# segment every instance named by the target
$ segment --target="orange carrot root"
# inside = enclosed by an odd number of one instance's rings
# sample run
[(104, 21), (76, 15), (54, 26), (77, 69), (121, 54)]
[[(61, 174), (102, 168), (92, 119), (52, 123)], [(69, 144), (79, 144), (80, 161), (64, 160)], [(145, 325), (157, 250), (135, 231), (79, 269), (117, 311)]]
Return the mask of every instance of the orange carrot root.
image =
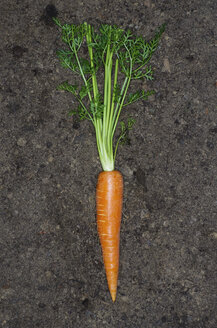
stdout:
[(104, 263), (109, 290), (114, 303), (116, 297), (119, 266), (119, 253), (120, 231), (121, 216), (122, 212), (123, 192), (123, 179), (122, 174), (118, 171), (104, 171), (99, 174), (96, 192), (97, 221), (97, 225), (102, 251)]

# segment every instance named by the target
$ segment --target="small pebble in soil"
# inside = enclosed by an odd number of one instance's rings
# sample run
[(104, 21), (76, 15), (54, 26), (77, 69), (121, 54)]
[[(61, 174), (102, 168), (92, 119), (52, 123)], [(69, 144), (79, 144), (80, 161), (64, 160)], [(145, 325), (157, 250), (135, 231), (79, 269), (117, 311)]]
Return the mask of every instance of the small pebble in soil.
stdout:
[(169, 60), (168, 58), (164, 58), (163, 63), (164, 67), (163, 65), (162, 72), (166, 72), (171, 73), (171, 70)]
[(53, 156), (49, 156), (48, 161), (50, 163), (52, 163), (54, 159)]
[(212, 232), (210, 235), (211, 238), (216, 239), (217, 239), (217, 232)]
[(17, 145), (21, 147), (24, 147), (25, 146), (27, 142), (25, 138), (21, 137), (17, 140)]

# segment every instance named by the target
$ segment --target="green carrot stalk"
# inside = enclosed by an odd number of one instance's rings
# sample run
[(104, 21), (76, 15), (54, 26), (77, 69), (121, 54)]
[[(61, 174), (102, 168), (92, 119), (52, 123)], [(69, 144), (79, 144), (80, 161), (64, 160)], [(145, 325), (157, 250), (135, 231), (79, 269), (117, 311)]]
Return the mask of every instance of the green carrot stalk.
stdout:
[[(122, 124), (121, 134), (115, 144), (114, 142), (115, 134), (121, 112), (124, 107), (141, 99), (146, 99), (154, 91), (149, 91), (139, 90), (133, 93), (128, 94), (129, 88), (133, 80), (153, 80), (153, 72), (149, 62), (158, 45), (161, 36), (166, 26), (162, 25), (152, 40), (148, 42), (141, 36), (134, 36), (129, 30), (125, 31), (115, 26), (104, 24), (96, 32), (93, 26), (85, 22), (79, 25), (69, 24), (61, 24), (57, 18), (53, 19), (62, 31), (62, 41), (67, 45), (66, 49), (57, 51), (57, 54), (63, 67), (68, 68), (75, 74), (80, 75), (83, 81), (83, 86), (73, 85), (67, 81), (59, 85), (59, 89), (68, 91), (72, 93), (78, 102), (78, 108), (69, 113), (79, 116), (80, 120), (87, 119), (91, 121), (95, 129), (97, 145), (99, 155), (103, 170), (108, 171), (114, 170), (114, 163), (118, 145), (126, 133), (127, 125), (124, 130)], [(97, 79), (97, 73), (101, 72), (102, 67), (104, 70), (104, 90), (99, 90)], [(88, 49), (89, 59), (82, 55), (82, 47)]]

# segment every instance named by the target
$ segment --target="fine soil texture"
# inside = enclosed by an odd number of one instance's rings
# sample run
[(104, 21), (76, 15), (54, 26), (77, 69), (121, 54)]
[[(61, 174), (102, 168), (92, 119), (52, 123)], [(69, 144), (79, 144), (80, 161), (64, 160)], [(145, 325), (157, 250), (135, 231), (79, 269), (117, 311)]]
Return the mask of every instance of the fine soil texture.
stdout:
[[(217, 328), (217, 162), (217, 55), (217, 31), (216, 24), (217, 4), (216, 0), (130, 1), (113, 0), (101, 1), (55, 0), (51, 2), (43, 0), (0, 0), (1, 71), (0, 88), (0, 208), (0, 326), (4, 328), (159, 328)], [(77, 120), (67, 114), (73, 109), (74, 101), (72, 94), (57, 90), (57, 85), (66, 80), (73, 82), (74, 76), (69, 70), (62, 68), (55, 52), (63, 46), (59, 31), (52, 19), (54, 15), (62, 22), (78, 24), (86, 21), (97, 27), (102, 23), (114, 24), (150, 39), (161, 24), (166, 23), (166, 28), (159, 45), (151, 61), (155, 73), (153, 81), (140, 81), (132, 85), (132, 89), (137, 87), (156, 91), (147, 101), (143, 100), (129, 106), (122, 113), (122, 120), (132, 117), (136, 120), (133, 130), (129, 132), (129, 143), (120, 146), (117, 154), (116, 167), (124, 175), (124, 199), (121, 229), (120, 262), (117, 299), (113, 304), (108, 290), (96, 225), (95, 196), (97, 177), (101, 169), (96, 146), (94, 129), (90, 122)]]

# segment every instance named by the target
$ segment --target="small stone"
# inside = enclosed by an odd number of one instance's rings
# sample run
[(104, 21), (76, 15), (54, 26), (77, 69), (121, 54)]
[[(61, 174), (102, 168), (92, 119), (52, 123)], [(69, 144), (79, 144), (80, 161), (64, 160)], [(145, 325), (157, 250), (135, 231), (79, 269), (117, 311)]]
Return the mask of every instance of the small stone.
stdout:
[(47, 178), (43, 178), (42, 181), (43, 184), (48, 184), (49, 183), (49, 179)]
[(168, 227), (169, 225), (169, 223), (166, 219), (163, 223), (164, 228), (165, 227)]
[(52, 274), (51, 271), (46, 271), (45, 274), (47, 278), (51, 278)]
[(126, 296), (122, 296), (121, 298), (123, 302), (129, 302), (129, 298)]
[(194, 98), (193, 101), (194, 104), (199, 105), (200, 104), (200, 100), (198, 98)]
[(191, 224), (195, 224), (193, 223), (197, 222), (197, 218), (195, 217), (191, 217), (190, 222)]
[(169, 60), (166, 56), (166, 58), (164, 58), (163, 63), (164, 67), (163, 65), (162, 72), (166, 72), (171, 73), (170, 62), (169, 64)]
[(187, 123), (187, 121), (182, 118), (180, 120), (180, 124), (182, 125), (186, 125)]
[(217, 239), (217, 232), (212, 232), (210, 235), (211, 238)]
[(50, 163), (52, 163), (54, 159), (53, 156), (49, 156), (48, 161)]
[(133, 176), (134, 172), (129, 166), (125, 165), (123, 168), (123, 170), (122, 170), (124, 175), (128, 177), (129, 177)]
[(145, 0), (144, 3), (145, 6), (149, 8), (151, 8), (151, 1), (149, 0)]
[(24, 147), (25, 146), (27, 142), (25, 138), (21, 137), (20, 137), (17, 142), (17, 145), (21, 147)]
[(140, 218), (143, 219), (148, 219), (150, 216), (148, 212), (146, 211), (148, 210), (142, 209), (140, 214)]

